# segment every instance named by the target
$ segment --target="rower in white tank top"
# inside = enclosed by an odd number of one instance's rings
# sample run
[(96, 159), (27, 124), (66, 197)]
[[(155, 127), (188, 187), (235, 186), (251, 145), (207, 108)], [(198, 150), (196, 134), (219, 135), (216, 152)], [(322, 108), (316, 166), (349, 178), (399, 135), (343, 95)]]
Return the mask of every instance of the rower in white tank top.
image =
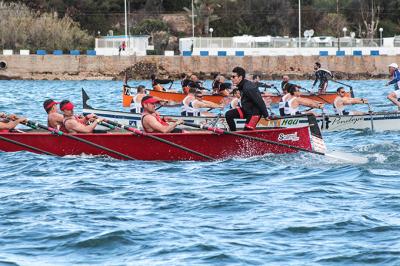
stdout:
[(181, 114), (183, 116), (200, 116), (200, 110), (196, 108), (193, 107), (194, 96), (193, 95), (189, 95), (185, 97), (182, 102), (183, 104)]
[(293, 101), (298, 97), (292, 97), (292, 98), (286, 101), (284, 109), (285, 115), (293, 115), (302, 114), (299, 111), (299, 106), (298, 106), (294, 108), (293, 105)]

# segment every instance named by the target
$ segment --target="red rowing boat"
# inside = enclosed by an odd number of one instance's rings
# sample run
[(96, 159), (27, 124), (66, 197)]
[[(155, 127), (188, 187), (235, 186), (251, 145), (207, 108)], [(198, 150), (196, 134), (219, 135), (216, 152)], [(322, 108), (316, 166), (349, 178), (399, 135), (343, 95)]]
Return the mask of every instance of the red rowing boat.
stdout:
[[(86, 141), (85, 143), (65, 136), (59, 136), (46, 132), (37, 131), (24, 133), (16, 132), (10, 132), (0, 133), (0, 151), (8, 152), (27, 151), (38, 153), (48, 153), (60, 156), (85, 154), (90, 155), (106, 155), (119, 159), (127, 159), (117, 154), (122, 154), (138, 160), (158, 160), (162, 161), (205, 160), (205, 158), (175, 146), (144, 136), (138, 136), (127, 133), (70, 134)], [(216, 159), (223, 159), (235, 157), (245, 157), (258, 156), (271, 153), (294, 153), (302, 149), (312, 152), (323, 152), (319, 148), (323, 140), (311, 135), (309, 127), (294, 128), (248, 131), (236, 132), (244, 135), (271, 141), (267, 143), (258, 140), (245, 138), (234, 135), (220, 135), (210, 132), (196, 132), (177, 134), (153, 134), (153, 135)], [(116, 152), (112, 153), (98, 147), (104, 147)], [(98, 146), (90, 145), (86, 142), (94, 143)]]

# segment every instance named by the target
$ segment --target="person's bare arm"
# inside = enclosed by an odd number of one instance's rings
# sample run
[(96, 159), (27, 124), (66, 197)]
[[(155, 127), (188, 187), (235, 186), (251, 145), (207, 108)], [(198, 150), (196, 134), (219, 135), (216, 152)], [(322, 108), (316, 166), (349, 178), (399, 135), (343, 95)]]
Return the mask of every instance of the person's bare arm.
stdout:
[(143, 123), (148, 127), (158, 132), (167, 133), (172, 132), (175, 127), (183, 122), (182, 120), (179, 120), (170, 124), (167, 126), (162, 125), (161, 123), (157, 121), (157, 120), (154, 116), (150, 115), (146, 115), (143, 119)]
[(296, 98), (297, 104), (298, 102), (301, 106), (302, 105), (314, 108), (323, 108), (324, 105), (321, 103), (310, 99), (304, 98)]
[(13, 129), (20, 123), (26, 121), (26, 118), (24, 118), (20, 117), (22, 118), (18, 118), (15, 120), (10, 120), (10, 121), (6, 123), (4, 122), (0, 122), (0, 129), (6, 129), (8, 130)]
[(368, 103), (368, 100), (363, 98), (344, 98), (343, 100), (343, 104), (346, 105), (357, 104), (361, 104)]
[(66, 126), (68, 130), (72, 130), (79, 133), (92, 133), (94, 129), (97, 125), (99, 123), (103, 120), (101, 119), (96, 119), (92, 124), (88, 125), (84, 125), (75, 120), (70, 120), (66, 121)]
[(220, 105), (209, 101), (195, 101), (193, 104), (194, 107), (197, 108), (222, 108), (223, 106), (221, 103)]

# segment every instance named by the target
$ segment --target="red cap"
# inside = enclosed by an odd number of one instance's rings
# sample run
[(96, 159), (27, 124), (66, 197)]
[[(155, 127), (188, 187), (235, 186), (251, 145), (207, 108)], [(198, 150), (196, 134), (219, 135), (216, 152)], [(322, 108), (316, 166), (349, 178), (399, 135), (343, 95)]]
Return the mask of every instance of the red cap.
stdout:
[(146, 96), (142, 98), (141, 104), (143, 105), (144, 104), (153, 103), (157, 103), (161, 102), (157, 99), (151, 96)]
[(47, 111), (52, 107), (57, 104), (59, 104), (59, 102), (57, 102), (51, 99), (47, 99), (49, 100), (44, 101), (43, 106), (46, 111)]
[(63, 105), (62, 106), (60, 109), (61, 111), (68, 110), (73, 110), (74, 106), (71, 102), (69, 102)]

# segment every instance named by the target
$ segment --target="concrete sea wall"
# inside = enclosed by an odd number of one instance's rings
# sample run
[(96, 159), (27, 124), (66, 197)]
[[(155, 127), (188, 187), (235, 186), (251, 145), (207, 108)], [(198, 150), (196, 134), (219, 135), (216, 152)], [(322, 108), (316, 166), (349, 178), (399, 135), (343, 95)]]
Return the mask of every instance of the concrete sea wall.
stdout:
[(234, 66), (243, 66), (248, 73), (254, 73), (261, 74), (264, 79), (279, 79), (284, 74), (288, 74), (293, 79), (301, 79), (312, 78), (314, 62), (319, 61), (323, 67), (332, 71), (337, 79), (354, 79), (387, 78), (389, 64), (395, 62), (400, 63), (400, 56), (317, 56), (246, 56), (242, 57), (230, 56), (221, 57), (215, 56), (100, 56), (43, 55), (13, 55), (7, 56), (1, 55), (0, 60), (0, 79), (44, 79), (53, 80), (57, 79), (64, 80), (105, 79), (120, 79), (123, 75), (124, 71), (128, 71), (130, 78), (141, 79), (148, 79), (151, 73), (155, 73), (161, 77), (169, 76), (176, 78), (182, 73), (196, 73), (205, 78), (209, 78), (215, 73), (229, 74)]

